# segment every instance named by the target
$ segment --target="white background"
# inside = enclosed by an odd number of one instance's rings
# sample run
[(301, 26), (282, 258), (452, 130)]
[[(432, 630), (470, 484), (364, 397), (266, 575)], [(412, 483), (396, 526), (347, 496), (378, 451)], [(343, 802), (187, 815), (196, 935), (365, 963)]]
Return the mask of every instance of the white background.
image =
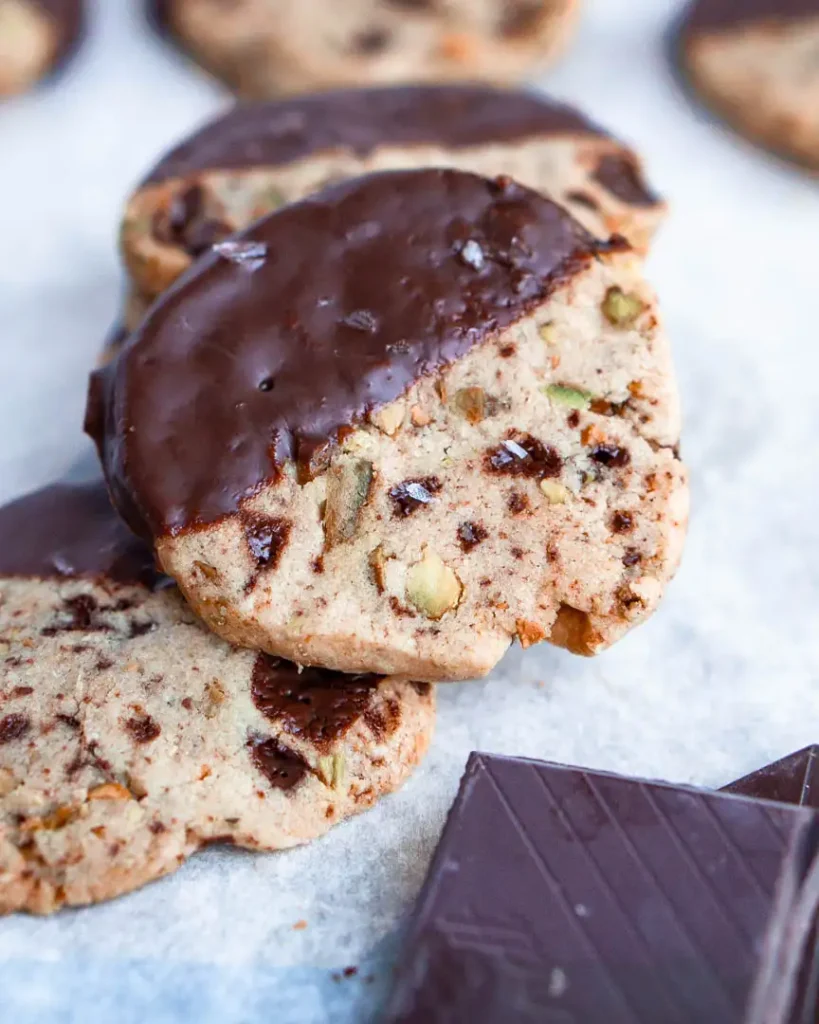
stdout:
[[(20, 1024), (205, 1021), (354, 1022), (365, 1020), (387, 985), (397, 926), (417, 891), (468, 752), (475, 747), (716, 786), (819, 737), (819, 292), (817, 288), (818, 184), (711, 125), (679, 92), (666, 67), (662, 35), (677, 5), (673, 0), (587, 0), (585, 21), (571, 53), (543, 83), (640, 148), (656, 186), (672, 201), (672, 212), (648, 264), (674, 344), (686, 411), (684, 453), (693, 474), (693, 519), (683, 567), (657, 616), (606, 655), (589, 662), (547, 648), (512, 652), (488, 682), (440, 688), (439, 734), (427, 762), (403, 792), (309, 848), (273, 857), (209, 850), (169, 879), (112, 904), (43, 921), (22, 917), (0, 921), (0, 1018)], [(0, 498), (5, 499), (63, 475), (86, 449), (80, 432), (87, 372), (117, 311), (121, 288), (115, 238), (124, 196), (162, 150), (227, 102), (223, 93), (151, 36), (140, 19), (138, 0), (97, 0), (94, 30), (71, 74), (36, 94), (0, 108)], [(333, 982), (332, 971), (351, 963), (360, 967), (358, 977)]]

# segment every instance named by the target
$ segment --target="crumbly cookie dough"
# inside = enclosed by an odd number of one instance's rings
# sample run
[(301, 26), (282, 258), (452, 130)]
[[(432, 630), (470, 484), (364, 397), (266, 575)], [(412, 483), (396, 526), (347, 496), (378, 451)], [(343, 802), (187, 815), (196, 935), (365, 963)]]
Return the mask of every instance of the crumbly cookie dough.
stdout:
[(99, 445), (113, 496), (125, 518), (155, 544), (160, 561), (213, 631), (238, 644), (345, 671), (371, 670), (429, 680), (461, 679), (489, 672), (516, 636), (525, 646), (544, 639), (586, 655), (602, 650), (652, 613), (679, 560), (687, 513), (687, 475), (677, 456), (679, 409), (670, 356), (653, 294), (642, 279), (639, 260), (624, 240), (597, 242), (559, 206), (504, 177), (494, 181), (450, 169), (381, 173), (347, 182), (285, 208), (207, 254), (156, 304), (114, 362), (92, 379), (86, 428)]
[(353, 678), (298, 667), (268, 656), (232, 648), (202, 628), (175, 588), (155, 571), (149, 550), (129, 534), (111, 509), (102, 483), (54, 486), (0, 509), (0, 913), (22, 910), (40, 913), (111, 898), (173, 871), (201, 846), (220, 840), (256, 850), (276, 850), (307, 842), (400, 785), (425, 753), (434, 721), (434, 698), (431, 687), (367, 675)]
[(277, 95), (337, 86), (412, 81), (482, 80), (503, 83), (520, 81), (554, 59), (568, 39), (578, 12), (578, 0), (348, 0), (342, 5), (332, 0), (206, 0), (148, 0), (153, 21), (173, 37), (196, 60), (244, 98), (271, 98)]
[(82, 0), (0, 0), (0, 98), (24, 92), (67, 60), (79, 44), (84, 28), (84, 5)]
[(792, 160), (819, 169), (819, 66), (816, 56), (819, 46), (819, 3), (815, 0), (697, 0), (684, 15), (676, 34), (675, 57), (681, 64), (687, 80), (709, 106), (746, 137)]
[(402, 167), (454, 167), (487, 175), (506, 174), (556, 199), (595, 235), (622, 234), (643, 251), (665, 214), (665, 205), (645, 183), (638, 155), (573, 109), (536, 94), (472, 85), (354, 89), (236, 108), (196, 133), (165, 156), (129, 200), (121, 233), (122, 252), (136, 291), (146, 303), (162, 292), (205, 250), (261, 216), (334, 182), (371, 172)]

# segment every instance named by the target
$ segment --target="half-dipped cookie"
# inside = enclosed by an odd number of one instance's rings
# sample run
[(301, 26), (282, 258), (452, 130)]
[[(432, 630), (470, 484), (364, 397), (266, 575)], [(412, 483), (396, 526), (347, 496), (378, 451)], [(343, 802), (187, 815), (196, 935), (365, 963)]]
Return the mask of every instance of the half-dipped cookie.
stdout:
[(675, 58), (680, 61), (688, 81), (706, 102), (743, 135), (795, 161), (817, 169), (819, 163), (819, 0), (695, 0), (680, 22), (674, 48)]
[(578, 8), (577, 0), (346, 0), (342, 5), (334, 0), (174, 0), (149, 0), (149, 10), (156, 24), (174, 38), (196, 60), (243, 97), (267, 98), (289, 93), (343, 85), (459, 79), (517, 82), (550, 62), (562, 48), (574, 24)]
[(487, 175), (507, 174), (563, 203), (592, 233), (604, 237), (620, 232), (639, 249), (645, 249), (665, 213), (665, 204), (646, 186), (638, 155), (573, 109), (537, 94), (473, 85), (347, 89), (277, 102), (239, 106), (207, 126), (164, 156), (129, 201), (122, 230), (122, 250), (137, 293), (150, 300), (160, 293), (200, 254), (233, 232), (248, 227), (253, 220), (336, 181), (374, 171), (401, 167), (450, 166)]
[(434, 720), (434, 698), (430, 687), (364, 675), (352, 678), (317, 670), (305, 670), (276, 658), (230, 647), (202, 627), (170, 582), (156, 571), (150, 549), (133, 537), (112, 510), (102, 483), (80, 486), (58, 485), (28, 496), (0, 510), (0, 913), (21, 910), (43, 913), (111, 898), (177, 869), (199, 846), (221, 840), (256, 850), (274, 850), (307, 842), (401, 784), (426, 751)]
[(60, 66), (72, 56), (82, 38), (85, 16), (83, 0), (0, 0), (0, 98), (23, 92)]
[(686, 520), (687, 476), (676, 454), (680, 417), (670, 355), (653, 294), (642, 278), (639, 261), (623, 238), (601, 243), (551, 200), (506, 178), (491, 180), (451, 169), (384, 172), (345, 182), (280, 210), (207, 253), (154, 305), (114, 362), (92, 379), (86, 427), (99, 446), (112, 495), (125, 518), (155, 546), (160, 561), (210, 627), (228, 640), (298, 661), (351, 672), (376, 671), (430, 680), (465, 678), (489, 672), (516, 636), (526, 645), (545, 639), (588, 655), (608, 646), (654, 610), (679, 558)]

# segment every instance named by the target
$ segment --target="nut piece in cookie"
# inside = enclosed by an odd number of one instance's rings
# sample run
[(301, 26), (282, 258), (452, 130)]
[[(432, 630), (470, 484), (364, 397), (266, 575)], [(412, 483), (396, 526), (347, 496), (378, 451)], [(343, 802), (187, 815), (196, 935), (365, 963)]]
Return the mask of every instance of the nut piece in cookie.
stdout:
[(435, 717), (431, 687), (372, 675), (346, 676), (231, 647), (205, 630), (168, 579), (156, 571), (150, 549), (130, 535), (111, 507), (102, 483), (82, 486), (58, 485), (21, 499), (0, 511), (0, 913), (25, 910), (37, 913), (108, 899), (175, 870), (199, 847), (218, 840), (257, 850), (277, 850), (309, 841), (399, 786), (425, 754)]
[(81, 41), (85, 20), (84, 0), (0, 0), (0, 98), (11, 96), (25, 91), (63, 64), (71, 57)]
[[(469, 678), (489, 671), (515, 637), (548, 638), (587, 654), (603, 649), (653, 612), (677, 565), (687, 517), (687, 476), (677, 456), (679, 413), (670, 355), (653, 297), (625, 241), (598, 242), (556, 204), (506, 178), (491, 180), (451, 169), (385, 172), (343, 183), (264, 218), (234, 242), (267, 253), (253, 269), (212, 252), (155, 305), (112, 364), (93, 378), (87, 421), (121, 512), (155, 546), (160, 562), (208, 625), (227, 640), (307, 664), (436, 680)], [(258, 524), (276, 532), (275, 558), (258, 561)], [(565, 630), (565, 607), (589, 625)]]
[(550, 62), (563, 48), (576, 22), (578, 0), (396, 0), (308, 0), (230, 0), (150, 0), (155, 23), (203, 66), (243, 97), (258, 99), (361, 83), (374, 84), (408, 81), (484, 80), (504, 84), (520, 81)]
[(813, 0), (693, 0), (674, 29), (671, 55), (696, 93), (741, 134), (791, 160), (812, 168), (819, 168), (819, 67), (816, 56), (819, 45), (819, 5)]
[(245, 229), (259, 217), (335, 182), (370, 172), (401, 167), (449, 166), (489, 176), (506, 174), (560, 202), (597, 237), (622, 234), (643, 252), (664, 215), (666, 205), (646, 186), (637, 154), (567, 105), (527, 92), (460, 84), (341, 90), (252, 105), (239, 105), (180, 144), (159, 162), (129, 201), (121, 231), (122, 252), (136, 291), (144, 303), (168, 288), (196, 257), (231, 232)]

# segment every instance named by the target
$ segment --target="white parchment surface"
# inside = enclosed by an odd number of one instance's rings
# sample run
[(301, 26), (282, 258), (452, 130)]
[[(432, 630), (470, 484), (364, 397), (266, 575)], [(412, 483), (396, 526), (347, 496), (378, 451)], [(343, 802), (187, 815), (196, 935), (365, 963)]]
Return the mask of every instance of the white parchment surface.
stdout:
[[(511, 652), (487, 682), (440, 687), (438, 736), (427, 762), (401, 793), (307, 848), (278, 856), (214, 850), (195, 857), (177, 875), (110, 904), (42, 920), (20, 916), (0, 921), (0, 1020), (11, 1024), (208, 1023), (351, 1024), (370, 1020), (387, 985), (404, 915), (414, 900), (469, 751), (476, 748), (716, 786), (819, 737), (819, 184), (716, 128), (679, 93), (666, 67), (661, 39), (676, 0), (587, 0), (584, 23), (572, 52), (543, 83), (642, 149), (654, 183), (672, 201), (672, 214), (648, 263), (674, 343), (686, 411), (684, 453), (693, 473), (693, 517), (684, 565), (657, 616), (610, 652), (591, 662), (547, 648)], [(150, 35), (140, 18), (138, 0), (96, 0), (94, 31), (72, 73), (38, 93), (0, 108), (0, 498), (4, 500), (63, 475), (87, 449), (81, 434), (86, 375), (119, 305), (121, 282), (115, 247), (120, 210), (127, 191), (163, 149), (226, 103), (226, 95)], [(333, 974), (350, 964), (359, 973), (336, 981)]]

